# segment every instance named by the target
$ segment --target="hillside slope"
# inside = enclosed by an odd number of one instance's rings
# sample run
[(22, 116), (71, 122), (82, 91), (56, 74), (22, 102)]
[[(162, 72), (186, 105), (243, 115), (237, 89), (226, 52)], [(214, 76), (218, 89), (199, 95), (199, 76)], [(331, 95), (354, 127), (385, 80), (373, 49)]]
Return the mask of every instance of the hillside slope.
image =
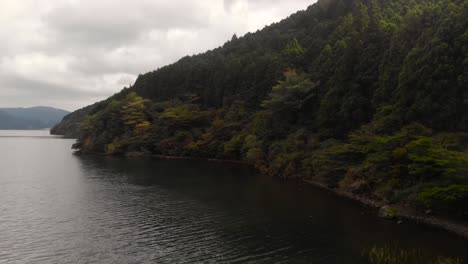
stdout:
[(78, 138), (79, 134), (79, 125), (98, 105), (106, 103), (103, 101), (83, 108), (75, 111), (64, 116), (60, 122), (58, 122), (51, 128), (50, 133), (52, 135), (61, 135), (67, 138)]
[(80, 121), (76, 148), (82, 152), (97, 152), (111, 154), (135, 152), (163, 155), (245, 160), (253, 164), (264, 173), (287, 178), (305, 178), (360, 196), (391, 203), (403, 203), (465, 218), (468, 214), (468, 70), (468, 1), (464, 0), (321, 0), (316, 4), (260, 31), (239, 38), (235, 36), (222, 47), (196, 56), (186, 57), (176, 63), (140, 76), (133, 86), (89, 109), (85, 117), (80, 113), (70, 114)]

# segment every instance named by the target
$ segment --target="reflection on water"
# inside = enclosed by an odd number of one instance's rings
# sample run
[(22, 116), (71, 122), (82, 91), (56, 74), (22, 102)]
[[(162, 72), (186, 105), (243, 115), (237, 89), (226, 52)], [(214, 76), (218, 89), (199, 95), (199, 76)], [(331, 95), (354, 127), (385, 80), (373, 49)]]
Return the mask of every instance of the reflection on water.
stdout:
[(373, 211), (304, 185), (282, 182), (257, 175), (250, 168), (238, 165), (192, 161), (164, 161), (153, 159), (132, 159), (101, 157), (80, 157), (72, 155), (70, 147), (74, 140), (55, 138), (44, 138), (44, 131), (15, 137), (0, 131), (0, 262), (23, 263), (366, 263), (362, 256), (363, 249), (394, 242), (404, 248), (419, 248), (428, 255), (446, 255), (466, 258), (468, 245), (465, 241), (440, 231), (408, 223), (401, 225), (375, 218)]

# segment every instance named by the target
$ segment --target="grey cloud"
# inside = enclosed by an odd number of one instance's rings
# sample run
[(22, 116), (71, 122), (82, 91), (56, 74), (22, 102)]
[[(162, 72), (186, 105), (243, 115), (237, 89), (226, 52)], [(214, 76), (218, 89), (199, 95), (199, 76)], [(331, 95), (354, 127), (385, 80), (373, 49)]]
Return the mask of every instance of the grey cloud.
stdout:
[(171, 28), (197, 28), (209, 26), (206, 20), (200, 15), (203, 11), (196, 1), (137, 1), (133, 2), (129, 1), (116, 1), (100, 0), (102, 1), (66, 2), (51, 9), (48, 13), (44, 15), (43, 20), (57, 35), (67, 42), (90, 45), (111, 47), (120, 46), (124, 43), (136, 41), (140, 35), (150, 29), (160, 29), (167, 30)]
[[(61, 105), (62, 108), (66, 110), (74, 110), (80, 107), (91, 98), (100, 99), (105, 98), (108, 94), (98, 91), (84, 92), (72, 86), (63, 86), (38, 80), (34, 80), (26, 78), (16, 77), (3, 78), (0, 82), (0, 96), (1, 100), (0, 107), (32, 106), (43, 105)], [(65, 106), (60, 103), (64, 101), (68, 102)]]
[(36, 80), (24, 77), (16, 76), (10, 76), (6, 77), (4, 76), (0, 82), (0, 87), (10, 87), (10, 93), (16, 88), (16, 92), (24, 95), (41, 96), (47, 97), (52, 96), (57, 98), (61, 98), (65, 99), (70, 97), (78, 97), (85, 98), (88, 96), (105, 96), (106, 92), (95, 90), (85, 92), (79, 88), (72, 86), (72, 84), (66, 86), (52, 83), (42, 80)]

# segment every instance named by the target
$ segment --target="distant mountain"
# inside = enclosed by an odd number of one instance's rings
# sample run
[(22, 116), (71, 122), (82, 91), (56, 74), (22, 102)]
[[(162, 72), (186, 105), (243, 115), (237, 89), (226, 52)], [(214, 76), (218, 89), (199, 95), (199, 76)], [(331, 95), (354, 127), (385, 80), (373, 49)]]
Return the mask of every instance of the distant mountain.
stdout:
[(65, 115), (69, 114), (69, 112), (64, 110), (50, 107), (41, 107), (21, 108), (0, 108), (0, 129), (41, 129), (50, 128), (61, 121)]

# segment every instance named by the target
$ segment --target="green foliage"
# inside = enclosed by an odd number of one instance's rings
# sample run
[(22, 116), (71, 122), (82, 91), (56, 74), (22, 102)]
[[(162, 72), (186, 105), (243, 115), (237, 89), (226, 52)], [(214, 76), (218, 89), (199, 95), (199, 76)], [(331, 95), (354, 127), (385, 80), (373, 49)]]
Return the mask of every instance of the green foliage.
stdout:
[(276, 175), (283, 178), (297, 178), (303, 176), (302, 163), (305, 157), (305, 149), (304, 147), (307, 143), (307, 131), (301, 129), (291, 134), (284, 140), (275, 142), (269, 146), (268, 153), (268, 159), (270, 164), (269, 168), (268, 173), (272, 175)]
[(436, 187), (428, 188), (423, 191), (419, 193), (417, 198), (419, 202), (423, 203), (426, 207), (451, 213), (456, 213), (463, 216), (468, 216), (468, 185), (451, 185), (447, 187)]
[(309, 80), (306, 75), (298, 75), (295, 73), (290, 73), (284, 81), (280, 81), (279, 84), (273, 87), (271, 92), (266, 100), (262, 102), (262, 106), (275, 114), (281, 113), (288, 112), (288, 113), (301, 110), (304, 104), (309, 98), (314, 96), (313, 89), (317, 86)]
[(182, 104), (184, 105), (179, 105), (167, 108), (158, 116), (159, 120), (160, 120), (171, 126), (182, 127), (193, 126), (191, 125), (207, 124), (209, 120), (210, 113), (202, 111), (199, 111), (197, 106), (192, 105), (188, 105)]
[(104, 109), (93, 114), (88, 115), (80, 125), (81, 130), (78, 142), (75, 147), (87, 152), (100, 152), (110, 154), (120, 154), (129, 151), (139, 150), (147, 145), (148, 138), (147, 132), (151, 129), (152, 124), (150, 120), (151, 118), (146, 105), (148, 102), (133, 92), (128, 94), (121, 100), (114, 99), (109, 102)]
[(366, 254), (368, 259), (371, 264), (461, 264), (462, 260), (456, 258), (444, 257), (438, 257), (432, 258), (424, 255), (421, 251), (417, 250), (408, 250), (393, 246), (387, 246), (381, 247), (373, 246)]
[(293, 56), (299, 56), (303, 55), (304, 51), (303, 47), (299, 44), (299, 42), (297, 38), (293, 38), (287, 45), (284, 52), (288, 55)]
[(426, 183), (443, 184), (451, 184), (465, 181), (466, 177), (468, 161), (462, 152), (449, 150), (439, 143), (435, 141), (431, 135), (431, 131), (420, 125), (416, 124), (412, 124), (391, 135), (381, 136), (370, 133), (364, 129), (353, 133), (350, 139), (355, 150), (365, 155), (360, 166), (355, 167), (353, 176), (359, 175), (369, 183), (373, 185), (377, 193), (391, 200), (409, 198), (400, 196), (415, 186), (419, 186)]
[(359, 8), (357, 16), (358, 20), (357, 26), (359, 31), (361, 32), (365, 32), (369, 27), (370, 23), (370, 17), (368, 11), (368, 7), (365, 5), (361, 3), (358, 3), (358, 8)]
[(130, 126), (135, 126), (140, 123), (144, 122), (146, 117), (144, 111), (145, 110), (144, 99), (136, 94), (137, 93), (130, 93), (127, 97), (125, 102), (121, 107), (121, 111), (123, 122), (125, 125)]
[(244, 141), (243, 150), (245, 154), (245, 158), (249, 161), (254, 164), (257, 164), (257, 166), (264, 163), (264, 153), (262, 149), (261, 144), (255, 135), (247, 135)]
[(262, 138), (266, 138), (270, 136), (271, 132), (271, 123), (270, 121), (271, 115), (264, 112), (257, 112), (255, 116), (253, 123), (253, 133), (258, 136)]
[(435, 144), (431, 138), (424, 137), (420, 137), (415, 140), (410, 142), (406, 146), (409, 163), (408, 169), (409, 175), (423, 181), (427, 181), (439, 178), (441, 180), (446, 179), (455, 180), (463, 178), (463, 167), (467, 162), (462, 153), (451, 151), (448, 150), (439, 145)]
[(349, 168), (358, 164), (359, 160), (362, 160), (362, 154), (360, 149), (350, 144), (344, 144), (338, 141), (329, 141), (323, 143), (321, 147), (317, 150), (308, 158), (304, 162), (304, 166), (310, 177), (313, 176), (331, 187), (336, 187), (346, 174)]
[(224, 154), (228, 157), (230, 157), (238, 159), (241, 155), (241, 149), (243, 145), (244, 137), (243, 135), (236, 135), (230, 139), (225, 145), (224, 143)]
[(366, 161), (364, 163), (365, 169), (372, 170), (376, 173), (384, 168), (388, 168), (384, 174), (388, 177), (397, 177), (412, 183), (431, 180), (455, 180), (461, 176), (463, 166), (466, 162), (462, 153), (448, 150), (440, 145), (433, 142), (432, 138), (415, 134), (409, 133), (403, 129), (402, 131), (390, 136), (383, 136), (375, 138), (365, 146), (368, 153)]
[(289, 64), (288, 66), (295, 67), (300, 66), (302, 62), (304, 53), (305, 51), (303, 47), (300, 44), (297, 38), (294, 37), (286, 46), (283, 52), (285, 59)]

